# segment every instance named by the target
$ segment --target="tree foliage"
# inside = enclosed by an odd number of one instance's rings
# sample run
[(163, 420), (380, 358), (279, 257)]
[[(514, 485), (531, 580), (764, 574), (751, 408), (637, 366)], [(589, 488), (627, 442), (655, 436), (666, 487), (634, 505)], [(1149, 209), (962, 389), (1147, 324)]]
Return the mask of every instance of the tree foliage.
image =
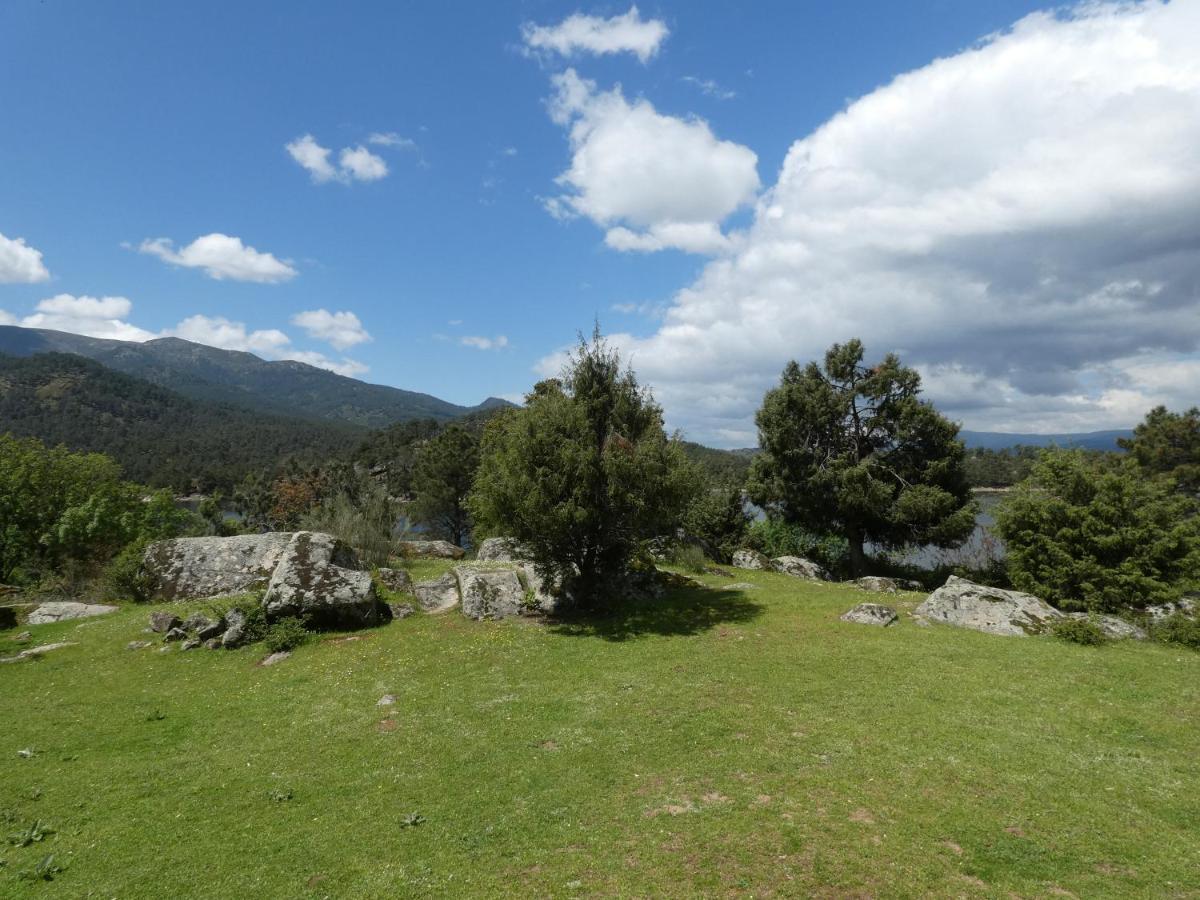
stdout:
[(624, 575), (642, 541), (675, 530), (684, 506), (694, 490), (695, 476), (677, 441), (665, 435), (661, 409), (629, 370), (621, 367), (618, 353), (607, 345), (597, 330), (590, 341), (581, 340), (561, 378), (540, 382), (526, 398), (526, 407), (496, 416), (485, 430), (479, 467), (470, 504), (480, 532), (513, 536), (527, 546), (542, 576), (562, 580), (579, 603), (595, 606), (603, 602), (604, 592)]
[(1044, 450), (1029, 479), (1013, 490), (998, 506), (996, 529), (1006, 544), (1008, 569), (1014, 586), (1064, 608), (1102, 612), (1147, 605), (1177, 599), (1184, 585), (1200, 573), (1200, 522), (1196, 502), (1173, 491), (1170, 481), (1146, 476), (1131, 460), (1091, 458), (1078, 451)]
[(1163, 405), (1150, 410), (1143, 422), (1136, 426), (1132, 439), (1122, 439), (1118, 442), (1146, 472), (1168, 475), (1182, 492), (1195, 496), (1200, 495), (1200, 409), (1194, 407), (1183, 413), (1171, 413)]
[(408, 509), (413, 520), (429, 527), (433, 533), (461, 546), (470, 535), (471, 519), (467, 501), (479, 462), (479, 437), (462, 426), (452, 425), (424, 444), (417, 456), (413, 476), (415, 499)]
[(708, 553), (718, 562), (728, 563), (734, 553), (743, 545), (750, 519), (740, 487), (709, 487), (698, 492), (686, 509), (683, 519), (683, 529), (688, 536), (697, 539)]
[(779, 386), (767, 392), (756, 418), (762, 451), (753, 461), (749, 483), (751, 499), (774, 515), (818, 533), (838, 533), (847, 539), (853, 574), (864, 572), (864, 543), (871, 542), (888, 548), (911, 544), (956, 545), (973, 531), (975, 511), (965, 473), (963, 444), (957, 439), (958, 428), (920, 398), (920, 376), (891, 353), (873, 368), (863, 365), (863, 345), (856, 339), (835, 345), (826, 353), (823, 367), (812, 361), (802, 369), (794, 360), (785, 367)]

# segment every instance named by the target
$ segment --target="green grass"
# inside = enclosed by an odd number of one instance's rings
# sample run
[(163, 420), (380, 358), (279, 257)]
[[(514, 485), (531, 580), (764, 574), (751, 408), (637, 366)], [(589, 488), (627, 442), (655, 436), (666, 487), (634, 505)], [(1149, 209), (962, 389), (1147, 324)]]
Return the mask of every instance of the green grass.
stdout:
[[(713, 576), (658, 603), (593, 623), (473, 622), (456, 613), (414, 616), (350, 640), (314, 639), (278, 666), (257, 668), (264, 650), (168, 652), (124, 648), (141, 634), (149, 608), (130, 607), (106, 618), (34, 628), (35, 642), (78, 641), (37, 661), (0, 666), (0, 829), (15, 834), (38, 820), (55, 832), (28, 847), (0, 847), (0, 897), (15, 897), (804, 896), (1199, 896), (1200, 877), (1200, 653), (1154, 645), (1073, 646), (1047, 638), (1003, 638), (903, 621), (886, 630), (840, 623), (837, 616), (855, 602), (880, 599), (847, 586), (808, 584), (773, 574), (737, 572), (762, 589), (735, 593)], [(47, 883), (17, 879), (50, 852), (66, 870)], [(0, 635), (0, 657), (20, 648)]]

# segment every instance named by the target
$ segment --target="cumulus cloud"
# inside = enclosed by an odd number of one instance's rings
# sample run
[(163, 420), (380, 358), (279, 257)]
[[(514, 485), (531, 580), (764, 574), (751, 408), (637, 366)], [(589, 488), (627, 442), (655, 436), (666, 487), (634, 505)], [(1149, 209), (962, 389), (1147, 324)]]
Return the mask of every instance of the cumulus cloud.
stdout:
[(157, 336), (124, 320), (132, 310), (132, 301), (123, 297), (105, 297), (77, 296), (64, 293), (38, 302), (35, 313), (21, 319), (19, 323), (22, 327), (56, 330), (100, 338), (134, 341), (143, 341)]
[(371, 336), (354, 313), (349, 311), (330, 312), (322, 308), (298, 313), (292, 317), (291, 323), (304, 329), (309, 336), (326, 341), (340, 351), (355, 345), (372, 340)]
[[(650, 337), (616, 336), (675, 420), (698, 438), (739, 445), (753, 441), (752, 413), (788, 358), (818, 359), (829, 344), (859, 335), (873, 356), (895, 350), (925, 373), (929, 397), (973, 429), (1058, 431), (1131, 425), (1153, 402), (1169, 396), (1194, 404), (1200, 372), (1200, 218), (1200, 3), (1088, 3), (1067, 11), (1034, 14), (964, 51), (908, 73), (856, 101), (790, 148), (776, 183), (756, 203), (754, 221), (728, 256), (711, 262), (693, 284), (677, 293), (661, 327)], [(577, 211), (613, 215), (592, 194), (595, 170), (580, 165)], [(595, 102), (593, 93), (564, 85), (568, 109)], [(645, 214), (641, 240), (655, 240)]]
[(566, 56), (579, 53), (603, 55), (627, 52), (635, 55), (644, 64), (656, 54), (669, 33), (666, 23), (658, 19), (643, 20), (636, 6), (631, 6), (628, 12), (606, 19), (577, 12), (556, 25), (544, 26), (528, 23), (522, 26), (522, 37), (527, 50), (545, 52)]
[(278, 259), (270, 253), (261, 252), (243, 243), (240, 238), (219, 233), (213, 233), (196, 238), (191, 244), (176, 250), (170, 238), (145, 239), (138, 248), (139, 252), (155, 256), (171, 264), (188, 268), (201, 268), (212, 279), (264, 283), (276, 283), (289, 280), (297, 274), (296, 270), (287, 262)]
[(509, 342), (507, 337), (503, 335), (499, 335), (494, 337), (476, 336), (465, 336), (460, 339), (460, 343), (465, 346), (480, 350), (497, 350), (502, 349), (507, 346)]
[[(306, 134), (284, 145), (291, 158), (308, 172), (314, 184), (334, 181), (347, 184), (353, 181), (371, 182), (384, 178), (389, 171), (385, 161), (361, 144), (343, 148), (338, 155), (338, 164), (334, 165), (331, 159), (333, 151), (329, 148), (321, 146), (311, 134)], [(368, 138), (368, 143), (384, 146), (402, 146), (415, 147), (414, 143), (394, 133), (373, 133)]]
[(397, 147), (405, 149), (416, 149), (416, 143), (411, 139), (402, 136), (395, 132), (376, 132), (368, 135), (367, 142), (374, 145), (393, 147)]
[(704, 95), (721, 100), (728, 100), (736, 98), (737, 92), (724, 88), (714, 80), (701, 78), (691, 75), (680, 78), (684, 82), (690, 84), (700, 90)]
[(50, 275), (42, 260), (42, 253), (29, 245), (21, 238), (8, 238), (0, 233), (0, 283), (35, 283), (48, 280)]
[(545, 201), (548, 211), (560, 218), (581, 214), (607, 230), (605, 242), (614, 249), (647, 252), (671, 248), (698, 253), (718, 253), (731, 248), (729, 238), (721, 232), (720, 222), (740, 207), (753, 201), (759, 189), (756, 154), (745, 146), (716, 138), (706, 121), (661, 115), (647, 100), (627, 101), (619, 86), (609, 91), (598, 91), (596, 85), (571, 69), (553, 78), (555, 93), (549, 107), (553, 120), (567, 128), (573, 156), (570, 167), (556, 181), (568, 192)]
[(233, 321), (220, 316), (212, 317), (198, 314), (184, 319), (166, 334), (194, 342), (224, 349), (275, 355), (290, 345), (290, 338), (278, 329), (248, 330), (244, 323)]
[(318, 352), (290, 349), (281, 354), (281, 358), (301, 362), (319, 368), (326, 369), (340, 375), (348, 377), (357, 377), (369, 372), (369, 367), (359, 361), (343, 357), (339, 360), (333, 360)]

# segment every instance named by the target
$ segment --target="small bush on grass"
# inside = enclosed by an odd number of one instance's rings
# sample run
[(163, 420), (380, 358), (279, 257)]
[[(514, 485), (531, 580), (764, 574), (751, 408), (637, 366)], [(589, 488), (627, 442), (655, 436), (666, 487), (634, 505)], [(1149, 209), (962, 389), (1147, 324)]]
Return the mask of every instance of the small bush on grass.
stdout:
[(310, 634), (301, 621), (294, 617), (285, 617), (268, 627), (264, 640), (266, 648), (272, 653), (283, 652), (292, 650), (306, 642)]
[(694, 573), (703, 573), (708, 565), (703, 551), (699, 546), (683, 544), (673, 546), (669, 553), (669, 559), (672, 564)]
[(268, 626), (260, 597), (252, 597), (252, 598), (236, 602), (229, 608), (241, 613), (245, 617), (244, 634), (244, 643), (255, 643), (263, 640), (267, 634)]
[(1060, 640), (1072, 643), (1089, 646), (1099, 646), (1108, 643), (1109, 639), (1099, 625), (1090, 619), (1064, 618), (1054, 621), (1051, 627), (1052, 634)]
[(844, 538), (834, 535), (822, 535), (811, 532), (800, 526), (787, 523), (780, 519), (764, 519), (753, 523), (747, 530), (747, 545), (771, 558), (782, 556), (799, 556), (820, 564), (842, 578), (849, 573), (849, 544)]
[(1160, 642), (1178, 645), (1200, 651), (1200, 619), (1192, 618), (1182, 613), (1177, 612), (1151, 627), (1151, 637)]
[(105, 569), (103, 577), (102, 592), (102, 600), (123, 600), (141, 603), (151, 600), (152, 582), (143, 565), (143, 556), (148, 541), (140, 540), (128, 545), (115, 556)]

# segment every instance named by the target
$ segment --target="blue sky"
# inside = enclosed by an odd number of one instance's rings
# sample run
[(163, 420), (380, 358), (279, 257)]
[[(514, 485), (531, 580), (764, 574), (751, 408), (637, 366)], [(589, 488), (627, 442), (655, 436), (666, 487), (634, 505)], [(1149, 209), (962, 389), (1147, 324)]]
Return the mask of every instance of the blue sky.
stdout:
[[(977, 364), (958, 345), (1021, 344), (1018, 325), (1075, 340), (1039, 323), (1046, 309), (1137, 281), (1142, 302), (1196, 314), (1194, 280), (1191, 294), (1150, 283), (1186, 284), (1195, 270), (1162, 252), (1146, 250), (1141, 269), (1075, 285), (1054, 258), (1062, 296), (996, 288), (1029, 257), (1010, 241), (995, 249), (1017, 261), (1001, 277), (988, 270), (992, 306), (1013, 312), (977, 331), (968, 321), (931, 343), (905, 334), (915, 316), (943, 317), (923, 300), (894, 310), (898, 329), (874, 330), (890, 287), (862, 285), (851, 298), (805, 282), (813, 266), (797, 261), (787, 287), (808, 303), (827, 302), (798, 319), (788, 293), (765, 297), (763, 282), (719, 287), (720, 302), (696, 300), (722, 278), (721, 267), (745, 268), (775, 200), (788, 194), (782, 172), (788, 150), (859, 100), (857, 119), (893, 103), (918, 104), (911, 120), (928, 131), (901, 147), (908, 166), (902, 179), (890, 159), (866, 165), (902, 183), (922, 161), (948, 154), (947, 172), (963, 161), (953, 154), (980, 126), (979, 120), (929, 123), (930, 101), (919, 93), (942, 92), (946, 104), (996, 103), (996, 117), (1023, 116), (1021, 86), (978, 87), (985, 77), (1020, 70), (970, 58), (979, 40), (1002, 31), (1010, 52), (1046, 52), (1041, 43), (1092, 44), (1078, 78), (1096, 70), (1130, 28), (1176, 32), (1182, 24), (1152, 18), (1187, 15), (1194, 22), (1195, 2), (1080, 18), (1078, 14), (1006, 31), (1038, 7), (1030, 2), (644, 4), (209, 3), (203, 4), (10, 0), (0, 9), (0, 235), (10, 242), (10, 278), (0, 288), (5, 320), (93, 331), (114, 319), (146, 332), (208, 337), (264, 356), (297, 356), (458, 402), (519, 394), (555, 365), (557, 351), (598, 315), (665, 403), (672, 424), (716, 445), (751, 443), (753, 403), (789, 356), (809, 358), (830, 341), (866, 332), (869, 350), (903, 350), (927, 372), (931, 394), (968, 426), (1044, 430), (1130, 425), (1143, 405), (1163, 397), (1163, 372), (1145, 376), (1145, 366), (1183, 366), (1183, 386), (1195, 388), (1196, 328), (1182, 336), (1173, 318), (1130, 345), (1026, 361), (1015, 350)], [(664, 179), (665, 196), (652, 208), (619, 193), (622, 168), (641, 165), (635, 141), (640, 120), (658, 157), (701, 155), (692, 181)], [(588, 34), (611, 34), (619, 20), (641, 35), (651, 23), (661, 32), (651, 52), (531, 47), (530, 27), (558, 28), (574, 13)], [(1029, 148), (1049, 144), (1054, 110), (1021, 122), (1028, 132), (1000, 151), (965, 150), (966, 157), (999, 153), (991, 171), (1028, 165)], [(307, 136), (330, 152), (323, 182), (296, 162), (285, 147)], [(1196, 223), (1172, 214), (1157, 194), (1136, 197), (1151, 219), (1159, 212), (1192, 241)], [(819, 152), (860, 160), (857, 131), (839, 139), (827, 126)], [(766, 307), (779, 324), (756, 350), (754, 334), (737, 331)], [(1112, 230), (1112, 218), (1082, 213), (1055, 233)], [(862, 125), (876, 154), (908, 119)], [(381, 160), (386, 176), (358, 179), (338, 156), (361, 147), (368, 177)], [(700, 245), (675, 238), (670, 223), (707, 217)], [(856, 259), (861, 247), (819, 246), (822, 260)], [(1026, 219), (1014, 227), (1042, 251), (1072, 258), (1072, 248), (1048, 251)], [(1180, 103), (1196, 99), (1186, 61), (1178, 62)], [(1185, 61), (1189, 47), (1166, 46), (1150, 63)], [(877, 92), (900, 74), (920, 75), (909, 91)], [(728, 173), (726, 196), (688, 203)], [(1146, 85), (1100, 85), (1093, 92), (1109, 103), (1113, 96)], [(224, 235), (241, 243), (187, 247), (205, 235)], [(19, 268), (27, 247), (41, 254), (40, 269)], [(1090, 86), (1062, 103), (1090, 109)], [(616, 116), (628, 118), (628, 129), (599, 140)], [(590, 181), (601, 164), (615, 173), (604, 185)], [(933, 63), (939, 59), (963, 60), (948, 76)], [(582, 98), (565, 102), (569, 72)], [(1193, 176), (1194, 156), (1170, 160)], [(875, 197), (869, 220), (875, 222), (888, 204)], [(1109, 164), (1140, 148), (1116, 146)], [(869, 263), (896, 274), (907, 262)], [(956, 248), (982, 229), (952, 235)], [(1106, 335), (1077, 336), (1095, 347)], [(1004, 390), (1011, 402), (984, 402)], [(962, 283), (980, 282), (979, 266)]]

